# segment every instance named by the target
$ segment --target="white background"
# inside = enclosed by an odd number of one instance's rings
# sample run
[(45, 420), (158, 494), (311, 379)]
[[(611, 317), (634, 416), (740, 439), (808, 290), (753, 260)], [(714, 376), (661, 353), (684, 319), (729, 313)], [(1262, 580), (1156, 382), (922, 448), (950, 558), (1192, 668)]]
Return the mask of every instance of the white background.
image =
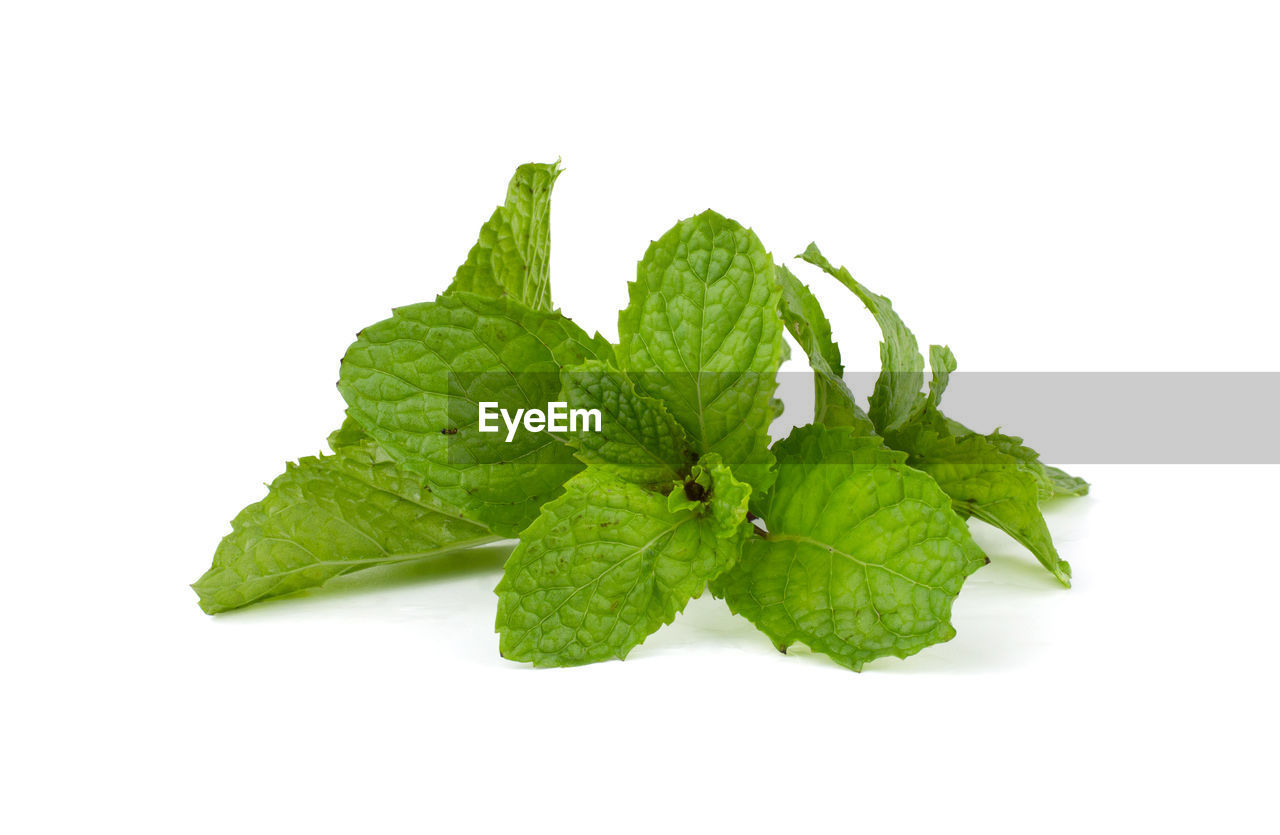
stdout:
[[(0, 12), (0, 276), (4, 379), (3, 560), (0, 823), (9, 832), (912, 831), (1049, 832), (1100, 829), (1259, 831), (1275, 827), (1276, 468), (1082, 466), (1095, 494), (1049, 508), (1050, 524), (1078, 582), (1066, 592), (1006, 538), (979, 531), (995, 563), (972, 578), (955, 606), (956, 640), (855, 675), (815, 655), (775, 653), (762, 636), (707, 597), (622, 663), (537, 672), (500, 660), (492, 628), (500, 551), (353, 579), (341, 588), (210, 619), (186, 586), (203, 571), (229, 519), (293, 458), (317, 452), (341, 417), (336, 362), (359, 328), (443, 289), (520, 161), (564, 158), (553, 207), (553, 290), (566, 314), (612, 337), (636, 258), (673, 221), (709, 206), (751, 225), (781, 259), (813, 240), (892, 300), (923, 341), (948, 341), (966, 370), (1275, 370), (1280, 174), (1280, 18), (1266, 3), (1016, 3), (516, 5), (7, 3)], [(850, 296), (806, 271), (825, 300), (852, 367), (875, 367), (877, 336)]]

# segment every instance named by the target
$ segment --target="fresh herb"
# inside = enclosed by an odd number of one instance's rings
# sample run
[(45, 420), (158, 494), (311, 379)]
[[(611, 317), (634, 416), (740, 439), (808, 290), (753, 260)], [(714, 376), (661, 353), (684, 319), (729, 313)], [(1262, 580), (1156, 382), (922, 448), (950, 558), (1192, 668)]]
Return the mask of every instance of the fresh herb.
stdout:
[[(219, 612), (323, 584), (331, 578), (370, 566), (424, 559), (504, 538), (519, 538), (497, 587), (499, 650), (508, 659), (558, 667), (624, 657), (708, 588), (784, 650), (799, 642), (856, 671), (876, 657), (909, 655), (955, 636), (949, 613), (966, 577), (987, 562), (964, 521), (974, 516), (1009, 533), (1066, 585), (1071, 571), (1055, 550), (1038, 504), (1054, 496), (1086, 494), (1088, 483), (1044, 464), (1018, 437), (976, 433), (942, 414), (940, 402), (956, 363), (950, 348), (930, 346), (928, 391), (919, 344), (888, 301), (831, 264), (813, 244), (801, 257), (846, 285), (865, 305), (883, 332), (881, 372), (864, 412), (847, 384), (830, 323), (812, 291), (774, 258), (751, 230), (710, 210), (681, 221), (649, 246), (619, 318), (619, 345), (589, 334), (554, 308), (549, 283), (549, 204), (559, 165), (521, 165), (446, 293), (362, 330), (342, 361), (338, 386), (348, 405), (346, 421), (328, 439), (333, 453), (291, 463), (262, 500), (241, 511), (195, 589), (206, 612)], [(815, 420), (774, 444), (767, 431), (782, 407), (774, 395), (778, 368), (786, 356), (785, 328), (808, 356), (815, 380)], [(598, 415), (598, 424), (553, 431), (538, 416), (565, 405)], [(502, 432), (482, 431), (480, 404), (495, 413), (535, 416)]]

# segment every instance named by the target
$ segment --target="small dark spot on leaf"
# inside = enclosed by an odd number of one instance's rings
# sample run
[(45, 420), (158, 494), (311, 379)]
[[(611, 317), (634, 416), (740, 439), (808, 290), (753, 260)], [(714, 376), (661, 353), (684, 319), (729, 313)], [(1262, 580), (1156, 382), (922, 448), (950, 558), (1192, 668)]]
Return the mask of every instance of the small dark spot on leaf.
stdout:
[(459, 430), (455, 427), (446, 427), (441, 430), (442, 434), (447, 436), (456, 435)]
[(700, 484), (695, 481), (687, 481), (684, 488), (686, 497), (691, 501), (700, 502), (706, 497), (706, 489)]

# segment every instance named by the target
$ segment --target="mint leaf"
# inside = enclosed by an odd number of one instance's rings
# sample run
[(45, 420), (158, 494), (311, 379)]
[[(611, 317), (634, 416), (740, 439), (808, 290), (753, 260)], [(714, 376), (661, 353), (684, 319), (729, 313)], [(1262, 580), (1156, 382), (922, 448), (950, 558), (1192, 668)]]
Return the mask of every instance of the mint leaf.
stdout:
[(339, 429), (332, 432), (328, 437), (327, 441), (331, 449), (335, 452), (339, 452), (345, 447), (363, 443), (368, 440), (368, 436), (358, 422), (348, 415), (344, 419)]
[(638, 394), (628, 376), (605, 362), (591, 361), (582, 365), (566, 368), (561, 375), (563, 389), (561, 397), (573, 409), (599, 409), (601, 413), (600, 432), (584, 431), (570, 438), (578, 457), (587, 464), (612, 472), (633, 483), (663, 486), (683, 478), (696, 457), (683, 430), (660, 401)]
[[(1021, 437), (1005, 435), (998, 430), (985, 436), (997, 449), (1015, 459), (1019, 468), (1028, 473), (1036, 480), (1039, 496), (1041, 500), (1059, 496), (1083, 496), (1088, 494), (1089, 486), (1087, 481), (1070, 475), (1058, 468), (1049, 466), (1041, 462), (1038, 452), (1027, 445)], [(982, 435), (971, 430), (965, 430), (966, 434)], [(959, 426), (955, 422), (948, 419), (946, 423)]]
[(717, 453), (708, 453), (702, 457), (692, 470), (695, 481), (706, 488), (706, 502), (710, 510), (715, 533), (718, 537), (727, 538), (741, 534), (752, 492), (750, 485), (737, 480), (731, 470)]
[(888, 445), (908, 452), (908, 464), (929, 474), (952, 499), (958, 511), (975, 517), (1004, 531), (1030, 550), (1045, 567), (1066, 586), (1070, 586), (1071, 569), (1068, 563), (1059, 557), (1037, 503), (1043, 495), (1041, 466), (1038, 473), (1020, 439), (994, 433), (989, 436), (970, 434), (957, 437), (939, 433), (934, 427), (917, 423), (896, 434), (885, 436)]
[(951, 510), (951, 501), (929, 477), (905, 465), (905, 455), (884, 448), (877, 437), (856, 437), (850, 428), (801, 427), (775, 446), (779, 476), (762, 513), (768, 527), (767, 538), (749, 537), (737, 566), (712, 586), (734, 611), (756, 624), (781, 650), (798, 641), (856, 671), (872, 659), (888, 655), (906, 657), (956, 634), (950, 622), (951, 606), (966, 576), (986, 562), (961, 519)]
[(825, 258), (814, 243), (810, 243), (801, 258), (825, 271), (854, 292), (878, 323), (884, 338), (880, 348), (882, 368), (869, 402), (871, 420), (882, 433), (897, 428), (907, 421), (917, 410), (923, 381), (923, 361), (915, 337), (892, 308), (892, 304), (886, 297), (875, 294), (856, 281), (845, 267), (836, 268)]
[[(1040, 461), (1038, 452), (1025, 444), (1022, 438), (1003, 434), (997, 430), (985, 436), (980, 433), (970, 433), (984, 438), (1000, 452), (1012, 458), (1018, 468), (1032, 477), (1036, 483), (1039, 500), (1050, 498), (1054, 493), (1054, 485), (1044, 466)], [(967, 437), (963, 435), (957, 437)]]
[[(1021, 437), (1004, 435), (997, 431), (986, 436), (999, 450), (1013, 457), (1019, 468), (1031, 474), (1037, 482), (1040, 498), (1044, 499), (1056, 496), (1083, 496), (1089, 493), (1089, 483), (1083, 479), (1069, 475), (1061, 469), (1041, 463), (1038, 452), (1026, 445)], [(935, 428), (942, 434), (961, 436), (981, 434), (939, 413), (941, 423), (935, 422)]]
[(830, 426), (854, 426), (861, 435), (875, 432), (871, 421), (856, 403), (853, 394), (843, 379), (844, 370), (839, 349), (832, 337), (831, 326), (817, 299), (806, 285), (802, 282), (784, 265), (776, 265), (776, 271), (782, 290), (779, 310), (787, 329), (807, 355), (815, 378), (815, 422)]
[(561, 497), (547, 504), (522, 536), (495, 591), (499, 598), (496, 625), (503, 657), (540, 666), (567, 666), (625, 657), (631, 649), (682, 611), (688, 600), (699, 595), (709, 579), (723, 572), (736, 558), (739, 541), (716, 536), (714, 526), (687, 509), (671, 512), (663, 495), (626, 482), (611, 473), (589, 468), (568, 481)]
[(533, 309), (550, 311), (552, 307), (549, 285), (549, 223), (551, 190), (561, 171), (557, 162), (548, 164), (530, 163), (519, 166), (509, 184), (505, 201), (481, 228), (478, 241), (458, 270), (450, 289), (492, 297), (512, 298)]
[(781, 325), (776, 311), (780, 294), (771, 257), (753, 232), (709, 210), (677, 224), (649, 247), (639, 266), (636, 281), (629, 286), (629, 305), (619, 316), (620, 345), (617, 351), (622, 368), (631, 374), (639, 392), (661, 399), (688, 434), (696, 452), (718, 452), (736, 475), (762, 493), (772, 480), (767, 429), (773, 415), (772, 397), (782, 353)]
[(738, 481), (720, 456), (714, 452), (701, 457), (691, 470), (691, 474), (685, 482), (675, 484), (668, 497), (668, 508), (673, 512), (688, 509), (699, 515), (708, 517), (717, 536), (725, 539), (743, 534), (741, 527), (745, 520), (752, 491), (750, 485)]
[(1061, 495), (1068, 496), (1083, 496), (1088, 494), (1090, 486), (1088, 482), (1081, 478), (1072, 476), (1060, 469), (1049, 465), (1043, 465), (1047, 477), (1052, 487), (1052, 495), (1057, 496)]
[(560, 393), (560, 368), (593, 359), (607, 359), (612, 350), (600, 337), (591, 338), (560, 313), (536, 312), (510, 299), (493, 299), (452, 291), (431, 302), (400, 308), (388, 319), (366, 328), (343, 358), (338, 387), (349, 406), (349, 415), (405, 469), (422, 477), (427, 487), (444, 501), (504, 535), (513, 536), (535, 518), (542, 504), (558, 495), (563, 482), (582, 468), (564, 439), (547, 432), (517, 431), (509, 443), (505, 429), (488, 433), (478, 431), (478, 404), (489, 400), (512, 412), (526, 408), (545, 409)]
[(931, 378), (927, 403), (933, 408), (937, 408), (948, 385), (950, 374), (957, 369), (957, 362), (950, 348), (946, 346), (930, 345), (930, 360)]
[(232, 523), (232, 530), (217, 547), (211, 568), (193, 585), (205, 612), (212, 614), (319, 585), (334, 577), (373, 566), (416, 560), (500, 539), (487, 528), (464, 519), (419, 489), (416, 479), (398, 470), (389, 457), (370, 441), (343, 447), (337, 455), (303, 458), (273, 481), (265, 498), (245, 508)]

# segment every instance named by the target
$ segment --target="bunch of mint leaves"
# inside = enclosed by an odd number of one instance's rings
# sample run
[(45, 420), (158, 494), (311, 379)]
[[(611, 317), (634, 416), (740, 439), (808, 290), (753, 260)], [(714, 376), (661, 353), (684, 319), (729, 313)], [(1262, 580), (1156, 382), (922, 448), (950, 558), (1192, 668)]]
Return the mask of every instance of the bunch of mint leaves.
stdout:
[[(648, 247), (619, 318), (619, 344), (589, 334), (553, 307), (549, 281), (549, 204), (560, 166), (522, 164), (448, 289), (433, 301), (404, 307), (361, 332), (342, 360), (338, 388), (348, 405), (347, 418), (327, 439), (332, 452), (289, 464), (262, 500), (241, 510), (194, 590), (210, 615), (306, 589), (363, 568), (432, 558), (501, 539), (518, 538), (496, 590), (500, 652), (508, 659), (555, 667), (622, 658), (707, 589), (760, 629), (781, 651), (798, 642), (854, 670), (879, 656), (907, 656), (955, 636), (950, 609), (966, 577), (989, 561), (970, 536), (966, 521), (971, 515), (1010, 534), (1066, 586), (1071, 582), (1039, 509), (1046, 498), (1086, 494), (1088, 484), (1047, 465), (1018, 437), (973, 432), (939, 409), (956, 358), (946, 346), (929, 346), (930, 382), (917, 341), (889, 303), (810, 245), (801, 257), (854, 292), (880, 327), (882, 369), (864, 412), (850, 391), (830, 323), (811, 290), (768, 252), (753, 231), (710, 210), (679, 222)], [(509, 408), (541, 408), (553, 400), (601, 411), (600, 432), (480, 433), (477, 404), (487, 401)], [(815, 380), (815, 420), (773, 443), (767, 430), (782, 408), (774, 396), (778, 369), (787, 352), (784, 328), (808, 356)]]

